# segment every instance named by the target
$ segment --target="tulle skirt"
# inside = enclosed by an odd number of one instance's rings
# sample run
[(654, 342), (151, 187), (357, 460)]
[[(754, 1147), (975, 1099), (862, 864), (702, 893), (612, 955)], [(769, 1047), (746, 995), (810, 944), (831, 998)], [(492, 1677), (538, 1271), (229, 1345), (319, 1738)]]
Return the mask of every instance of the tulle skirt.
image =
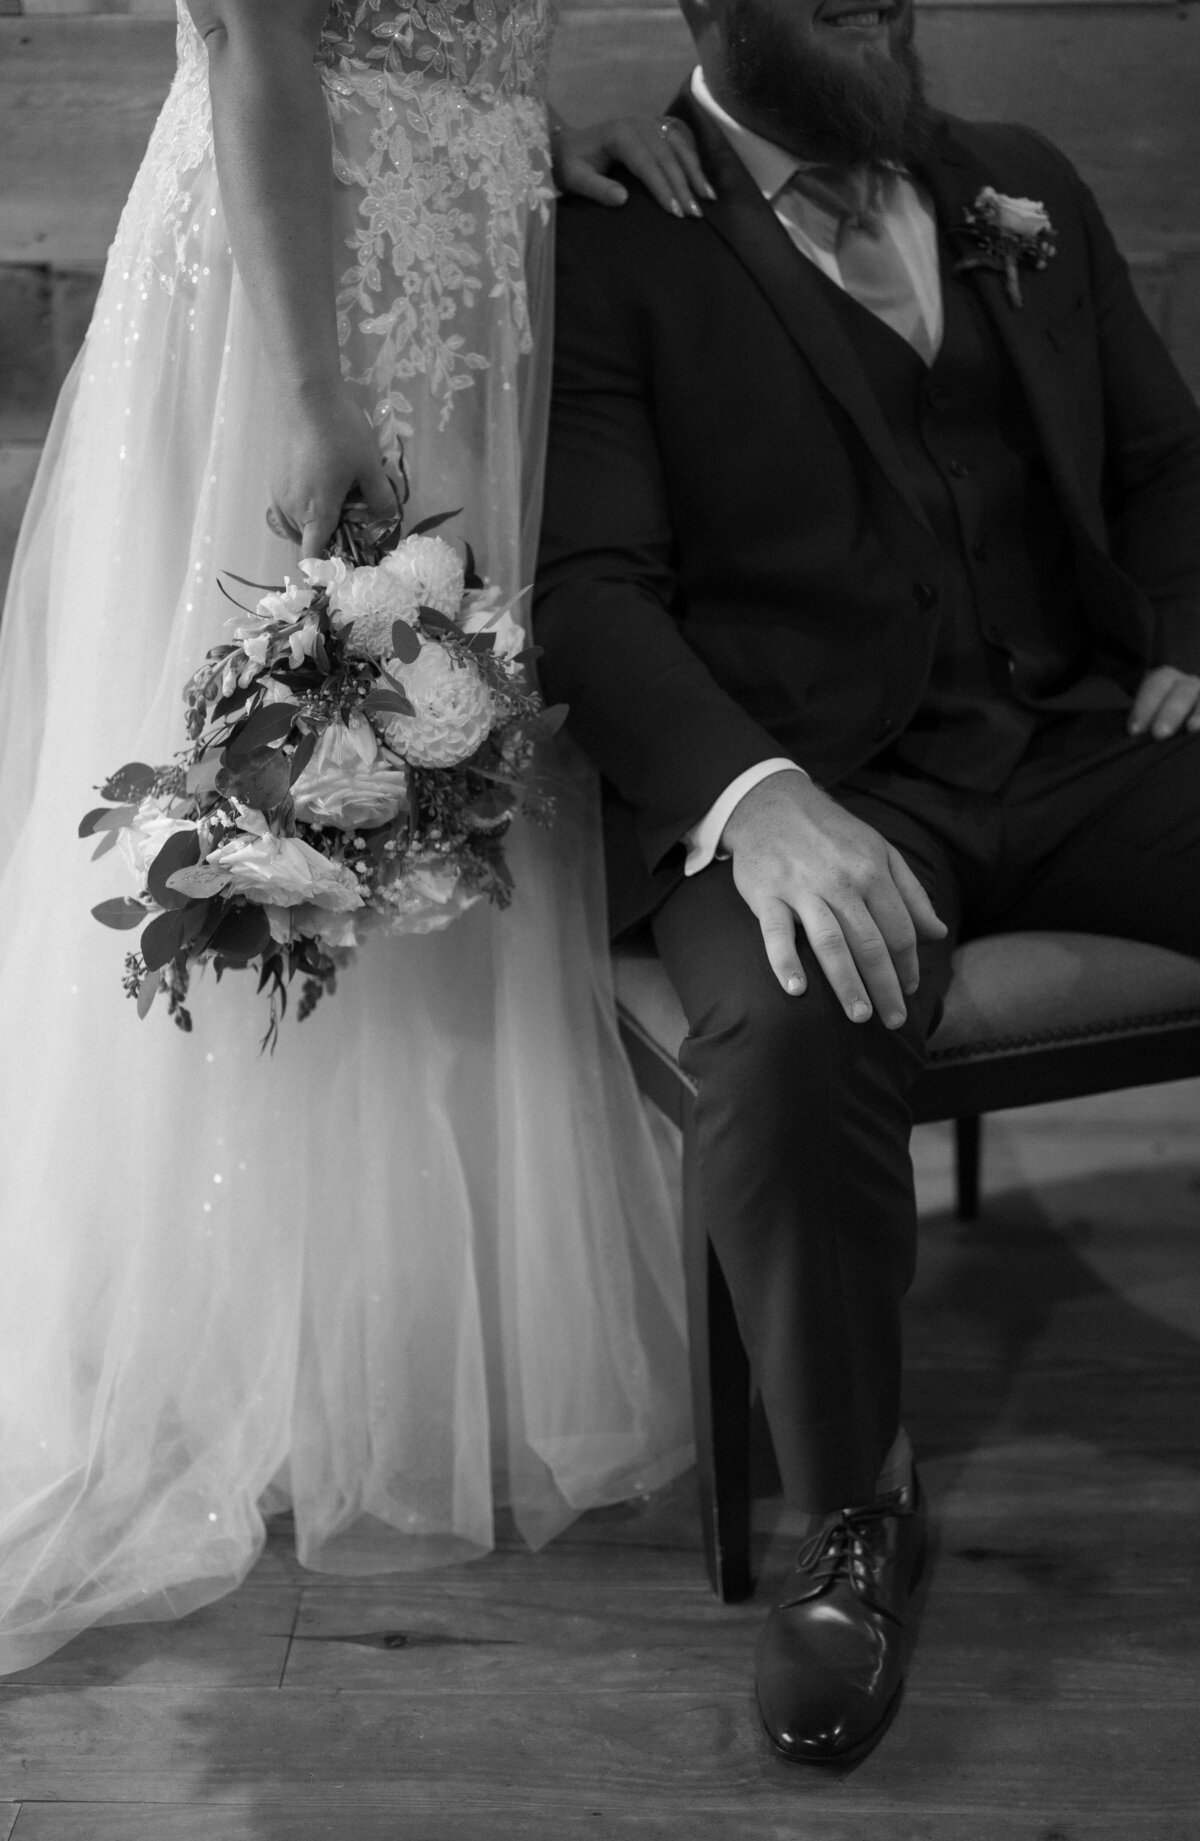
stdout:
[[(167, 761), (183, 742), (180, 688), (233, 611), (215, 588), (218, 569), (277, 583), (295, 557), (264, 525), (266, 458), (273, 408), (270, 374), (226, 248), (218, 203), (199, 184), (173, 286), (125, 248), (110, 265), (88, 341), (63, 394), (19, 546), (0, 651), (0, 1670), (25, 1667), (92, 1622), (178, 1616), (234, 1587), (256, 1559), (269, 1511), (291, 1505), (302, 1563), (342, 1572), (412, 1567), (487, 1551), (501, 1503), (536, 1547), (585, 1508), (659, 1486), (689, 1462), (682, 1286), (671, 1199), (614, 1032), (593, 790), (587, 771), (564, 759), (555, 828), (517, 827), (509, 844), (517, 894), (509, 912), (477, 908), (442, 934), (371, 943), (309, 1020), (286, 1019), (274, 1055), (260, 1053), (265, 1014), (248, 973), (193, 985), (194, 1033), (180, 1033), (157, 1008), (142, 1022), (120, 987), (125, 937), (96, 924), (88, 910), (127, 887), (115, 852), (94, 863), (75, 829), (100, 780), (126, 760)], [(460, 503), (483, 566), (518, 567), (539, 407), (515, 360), (492, 381), (525, 389), (524, 428), (492, 417), (484, 394), (452, 440), (418, 419), (407, 452), (419, 513)]]

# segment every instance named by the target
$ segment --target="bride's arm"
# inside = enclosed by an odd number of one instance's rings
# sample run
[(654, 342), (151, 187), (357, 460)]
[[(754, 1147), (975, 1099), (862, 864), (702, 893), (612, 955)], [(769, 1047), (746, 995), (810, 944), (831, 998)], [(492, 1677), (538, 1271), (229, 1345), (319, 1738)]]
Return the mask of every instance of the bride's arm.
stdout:
[(207, 47), (217, 173), (234, 259), (266, 346), (281, 404), (279, 448), (268, 483), (276, 513), (301, 541), (304, 555), (316, 554), (330, 535), (346, 495), (357, 486), (374, 516), (388, 516), (396, 505), (367, 417), (341, 379), (334, 304), (333, 185), (329, 123), (314, 57), (329, 0), (186, 0)]

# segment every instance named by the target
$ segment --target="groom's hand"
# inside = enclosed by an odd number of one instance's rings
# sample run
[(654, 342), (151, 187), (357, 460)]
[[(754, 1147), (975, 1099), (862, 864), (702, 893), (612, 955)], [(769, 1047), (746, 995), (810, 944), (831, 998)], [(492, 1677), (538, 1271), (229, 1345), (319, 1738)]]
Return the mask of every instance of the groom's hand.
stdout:
[(904, 997), (919, 986), (917, 940), (944, 938), (946, 931), (923, 888), (898, 851), (868, 825), (851, 815), (801, 773), (779, 772), (760, 782), (739, 802), (725, 828), (722, 843), (732, 857), (735, 884), (760, 923), (768, 959), (783, 988), (791, 994), (802, 994), (807, 982), (796, 951), (795, 928), (799, 921), (828, 981), (852, 1021), (865, 1022), (875, 1009), (888, 1028), (900, 1027), (906, 1016)]

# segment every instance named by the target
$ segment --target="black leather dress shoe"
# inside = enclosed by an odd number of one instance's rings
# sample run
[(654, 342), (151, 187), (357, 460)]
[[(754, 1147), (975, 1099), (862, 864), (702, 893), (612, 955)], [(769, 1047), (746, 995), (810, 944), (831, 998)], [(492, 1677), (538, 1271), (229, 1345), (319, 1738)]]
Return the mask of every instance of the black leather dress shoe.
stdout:
[(923, 1570), (928, 1540), (927, 1511), (914, 1470), (912, 1484), (868, 1507), (842, 1510), (827, 1519), (801, 1550), (780, 1600), (761, 1631), (756, 1650), (756, 1690), (761, 1719), (774, 1746), (790, 1760), (823, 1765), (851, 1764), (865, 1755), (884, 1734), (898, 1706), (908, 1654), (906, 1623), (911, 1595)]

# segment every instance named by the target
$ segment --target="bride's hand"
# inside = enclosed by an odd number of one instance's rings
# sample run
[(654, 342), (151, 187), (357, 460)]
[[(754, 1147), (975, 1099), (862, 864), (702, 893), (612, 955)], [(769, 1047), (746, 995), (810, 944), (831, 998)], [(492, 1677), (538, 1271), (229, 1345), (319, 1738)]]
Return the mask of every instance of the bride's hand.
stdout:
[(298, 388), (285, 397), (278, 451), (272, 473), (271, 511), (278, 526), (300, 543), (302, 557), (318, 557), (334, 531), (346, 498), (354, 493), (364, 501), (369, 518), (383, 520), (395, 517), (397, 497), (382, 463), (375, 434), (365, 413), (347, 386), (336, 382), (316, 387)]
[(555, 180), (562, 191), (577, 193), (612, 206), (624, 204), (628, 195), (625, 186), (606, 176), (614, 166), (623, 166), (642, 180), (661, 207), (677, 217), (703, 215), (697, 198), (712, 200), (717, 196), (706, 178), (690, 129), (680, 119), (668, 115), (659, 117), (621, 117), (578, 128), (557, 125), (552, 132)]

